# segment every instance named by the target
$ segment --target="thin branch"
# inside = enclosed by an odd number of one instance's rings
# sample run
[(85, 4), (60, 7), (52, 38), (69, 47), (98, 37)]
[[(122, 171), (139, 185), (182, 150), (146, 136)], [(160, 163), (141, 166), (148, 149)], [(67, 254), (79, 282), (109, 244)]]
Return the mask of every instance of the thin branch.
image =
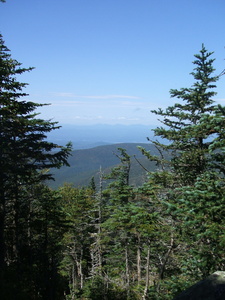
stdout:
[(140, 164), (142, 163), (136, 158), (136, 155), (134, 155), (135, 160), (136, 160), (141, 167), (147, 172), (149, 173), (151, 172), (142, 165), (144, 164)]

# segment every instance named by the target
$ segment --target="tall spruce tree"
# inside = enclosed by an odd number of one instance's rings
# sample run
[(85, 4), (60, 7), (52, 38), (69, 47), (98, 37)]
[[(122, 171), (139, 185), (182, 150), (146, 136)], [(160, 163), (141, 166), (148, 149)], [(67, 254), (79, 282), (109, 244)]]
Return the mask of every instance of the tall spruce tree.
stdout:
[(215, 82), (218, 80), (218, 76), (213, 75), (214, 70), (213, 65), (214, 59), (210, 58), (213, 52), (208, 52), (203, 45), (200, 53), (195, 55), (195, 59), (193, 63), (195, 67), (192, 73), (195, 81), (192, 87), (188, 88), (183, 88), (179, 90), (173, 89), (170, 91), (171, 97), (181, 99), (183, 103), (176, 103), (172, 106), (169, 106), (164, 112), (161, 108), (152, 112), (162, 117), (161, 122), (165, 127), (159, 127), (154, 130), (155, 136), (165, 139), (170, 143), (166, 145), (158, 142), (154, 143), (159, 147), (170, 151), (172, 158), (170, 162), (170, 167), (176, 175), (177, 179), (181, 180), (183, 184), (192, 184), (196, 177), (209, 167), (210, 156), (208, 155), (210, 147), (212, 135), (219, 132), (220, 128), (216, 129), (213, 125), (203, 121), (206, 116), (211, 117), (216, 115), (217, 106), (212, 98), (217, 93), (213, 90), (216, 88)]
[[(17, 81), (16, 76), (32, 70), (32, 68), (22, 68), (19, 62), (11, 58), (9, 50), (4, 44), (2, 36), (0, 34), (0, 265), (1, 275), (3, 275), (4, 267), (19, 261), (22, 237), (20, 235), (20, 222), (28, 196), (27, 187), (34, 183), (36, 184), (52, 177), (50, 173), (45, 172), (45, 170), (54, 167), (58, 168), (63, 164), (68, 165), (67, 159), (71, 150), (71, 145), (69, 144), (65, 147), (61, 147), (46, 140), (46, 134), (51, 131), (59, 128), (56, 122), (46, 121), (39, 118), (35, 110), (42, 105), (32, 102), (23, 100), (27, 94), (23, 92), (23, 88), (28, 84)], [(7, 240), (10, 236), (10, 242)]]
[[(200, 53), (196, 55), (193, 63), (195, 67), (191, 74), (194, 78), (194, 83), (190, 88), (172, 89), (170, 93), (172, 98), (178, 98), (179, 102), (165, 109), (154, 110), (153, 112), (159, 116), (163, 125), (154, 129), (156, 138), (161, 138), (161, 142), (157, 140), (153, 142), (163, 155), (163, 150), (168, 151), (169, 156), (156, 157), (142, 149), (148, 158), (161, 164), (162, 168), (150, 174), (151, 185), (160, 186), (159, 198), (164, 205), (165, 213), (165, 220), (171, 220), (174, 234), (174, 246), (170, 255), (178, 257), (176, 266), (173, 275), (182, 276), (187, 279), (195, 280), (207, 275), (216, 268), (223, 268), (223, 249), (224, 237), (221, 229), (224, 225), (223, 217), (224, 213), (223, 209), (224, 171), (224, 138), (225, 108), (216, 104), (213, 98), (216, 94), (215, 90), (217, 81), (219, 77), (214, 75), (212, 52), (208, 52), (203, 44)], [(185, 282), (177, 284), (170, 282), (170, 287), (178, 291)]]

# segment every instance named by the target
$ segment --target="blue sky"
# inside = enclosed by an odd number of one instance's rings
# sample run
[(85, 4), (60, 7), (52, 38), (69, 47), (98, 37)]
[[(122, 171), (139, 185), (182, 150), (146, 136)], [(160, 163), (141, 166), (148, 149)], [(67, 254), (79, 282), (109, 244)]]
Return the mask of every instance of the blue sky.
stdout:
[[(0, 30), (7, 46), (11, 51), (12, 57), (22, 63), (24, 67), (34, 66), (35, 70), (21, 76), (19, 80), (29, 83), (26, 92), (30, 94), (26, 99), (41, 103), (52, 103), (41, 110), (41, 117), (45, 119), (52, 119), (62, 124), (88, 125), (93, 124), (134, 124), (153, 125), (157, 123), (156, 118), (149, 110), (160, 107), (164, 108), (176, 101), (170, 98), (169, 89), (174, 88), (189, 87), (194, 82), (189, 74), (193, 69), (194, 54), (198, 53), (203, 42), (209, 51), (215, 51), (213, 57), (217, 59), (214, 64), (218, 74), (225, 68), (225, 42), (224, 38), (225, 18), (225, 0), (34, 0), (6, 0), (6, 3), (0, 3)], [(218, 83), (216, 101), (223, 103), (225, 98), (225, 92), (224, 75)]]

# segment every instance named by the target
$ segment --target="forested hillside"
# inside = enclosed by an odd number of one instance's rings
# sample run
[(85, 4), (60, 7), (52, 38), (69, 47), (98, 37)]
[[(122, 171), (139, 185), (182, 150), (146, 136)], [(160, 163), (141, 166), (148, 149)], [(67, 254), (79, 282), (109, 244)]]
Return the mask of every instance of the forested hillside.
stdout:
[[(136, 161), (147, 174), (146, 181), (138, 186), (132, 185), (131, 178), (134, 150), (126, 149), (126, 145), (119, 145), (117, 150), (112, 146), (97, 148), (83, 152), (76, 151), (71, 159), (71, 173), (81, 174), (90, 170), (86, 165), (84, 170), (79, 162), (84, 154), (94, 161), (88, 161), (89, 167), (93, 166), (93, 172), (99, 168), (98, 180), (91, 179), (86, 187), (75, 187), (69, 183), (52, 190), (46, 183), (52, 176), (52, 170), (68, 164), (71, 146), (62, 147), (46, 140), (47, 133), (58, 128), (58, 123), (42, 120), (35, 112), (39, 104), (24, 100), (25, 94), (23, 90), (27, 84), (18, 82), (17, 76), (33, 68), (22, 68), (20, 63), (11, 58), (9, 51), (0, 35), (0, 191), (0, 300), (46, 299), (51, 300), (93, 299), (109, 299), (113, 300), (144, 299), (159, 300), (172, 299), (182, 290), (196, 281), (205, 277), (217, 270), (224, 270), (225, 266), (224, 248), (225, 240), (225, 108), (214, 102), (216, 83), (219, 79), (214, 72), (212, 53), (207, 51), (203, 45), (194, 59), (193, 84), (190, 88), (174, 89), (170, 91), (172, 97), (177, 99), (177, 103), (167, 108), (153, 111), (161, 120), (162, 126), (154, 129), (155, 138), (149, 148), (141, 144), (138, 151), (148, 160)], [(106, 173), (100, 167), (109, 167), (108, 162), (117, 165)], [(156, 168), (149, 171), (146, 161)], [(103, 152), (109, 149), (113, 150), (111, 156)]]
[(63, 167), (59, 169), (53, 169), (52, 172), (54, 175), (54, 181), (50, 181), (49, 184), (52, 188), (57, 188), (61, 186), (65, 183), (71, 183), (75, 187), (81, 187), (88, 186), (93, 177), (94, 177), (96, 184), (99, 185), (99, 176), (100, 168), (105, 175), (109, 173), (111, 169), (120, 163), (118, 156), (118, 148), (126, 149), (127, 152), (130, 156), (131, 161), (130, 180), (130, 184), (134, 186), (141, 186), (146, 180), (148, 171), (152, 171), (156, 169), (156, 163), (148, 160), (139, 149), (139, 147), (143, 147), (155, 155), (159, 153), (155, 146), (150, 143), (146, 144), (124, 143), (117, 144), (95, 147), (95, 148), (72, 151), (68, 161), (70, 168), (66, 167)]

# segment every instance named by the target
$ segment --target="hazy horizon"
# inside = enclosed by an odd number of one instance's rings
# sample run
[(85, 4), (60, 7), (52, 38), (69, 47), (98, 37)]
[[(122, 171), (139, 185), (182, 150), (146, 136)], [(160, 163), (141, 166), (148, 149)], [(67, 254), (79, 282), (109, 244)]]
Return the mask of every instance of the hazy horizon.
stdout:
[(48, 139), (59, 144), (64, 145), (71, 140), (74, 149), (79, 149), (88, 148), (100, 145), (108, 144), (123, 143), (148, 143), (147, 137), (149, 138), (153, 138), (153, 132), (151, 131), (154, 127), (148, 125), (136, 124), (129, 125), (117, 124), (109, 125), (111, 124), (101, 124), (89, 125), (59, 124), (61, 128), (52, 132), (48, 134)]

